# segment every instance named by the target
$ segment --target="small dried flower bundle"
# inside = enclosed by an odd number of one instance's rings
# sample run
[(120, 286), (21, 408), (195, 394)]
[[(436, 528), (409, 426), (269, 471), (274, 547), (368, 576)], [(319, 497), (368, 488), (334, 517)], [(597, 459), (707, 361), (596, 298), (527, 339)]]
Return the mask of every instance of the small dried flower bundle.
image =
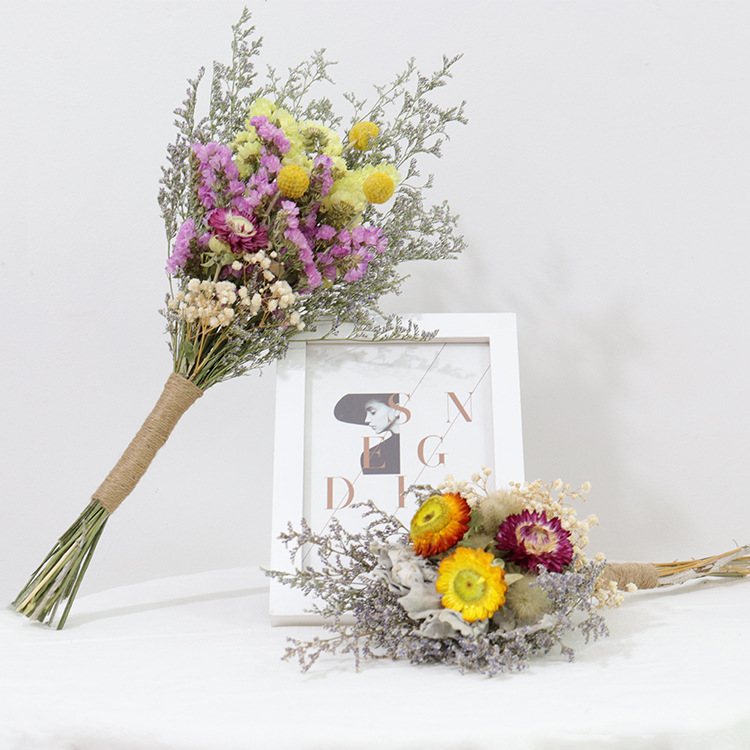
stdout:
[(313, 533), (306, 523), (281, 535), (294, 561), (302, 547), (314, 545), (320, 565), (289, 573), (270, 570), (267, 575), (319, 598), (310, 609), (328, 620), (324, 626), (334, 635), (308, 642), (292, 639), (284, 658), (297, 658), (305, 671), (324, 653), (350, 653), (358, 666), (361, 659), (385, 657), (419, 663), (445, 663), (489, 675), (523, 669), (534, 654), (546, 654), (556, 647), (572, 659), (574, 652), (563, 640), (565, 634), (578, 630), (587, 641), (608, 634), (602, 609), (619, 606), (625, 598), (620, 588), (631, 590), (654, 576), (654, 585), (668, 585), (704, 575), (745, 575), (750, 572), (749, 546), (714, 558), (658, 566), (606, 564), (602, 554), (589, 561), (585, 553), (589, 528), (598, 523), (595, 515), (579, 521), (574, 504), (585, 499), (589, 484), (575, 491), (564, 482), (513, 484), (507, 490), (488, 491), (489, 469), (484, 468), (467, 482), (448, 477), (439, 487), (417, 486), (408, 489), (420, 503), (408, 530), (370, 502), (364, 505), (369, 522), (364, 531), (352, 535), (334, 519), (326, 535)]
[(164, 309), (173, 357), (173, 371), (154, 410), (83, 513), (58, 542), (14, 602), (15, 610), (33, 619), (52, 624), (60, 604), (67, 602), (57, 625), (62, 627), (107, 519), (133, 489), (183, 414), (207, 388), (283, 357), (292, 339), (304, 329), (326, 335), (347, 323), (350, 336), (370, 340), (430, 338), (410, 322), (379, 314), (378, 301), (384, 294), (398, 291), (402, 280), (396, 267), (406, 260), (452, 258), (464, 248), (448, 205), (429, 206), (424, 198), (433, 176), (420, 177), (419, 166), (424, 155), (438, 156), (448, 127), (464, 122), (463, 105), (444, 108), (430, 101), (430, 93), (445, 84), (457, 59), (444, 58), (442, 68), (432, 75), (419, 74), (412, 61), (391, 85), (374, 87), (378, 95), (371, 105), (349, 93), (344, 96), (350, 106), (348, 137), (339, 135), (343, 121), (327, 97), (313, 98), (310, 92), (330, 81), (329, 63), (320, 52), (291, 70), (285, 82), (270, 68), (267, 82), (258, 85), (253, 60), (261, 45), (246, 9), (233, 29), (232, 64), (214, 63), (208, 115), (197, 119), (198, 89), (204, 71), (190, 82), (184, 105), (176, 110), (178, 134), (169, 151), (159, 196), (170, 252), (166, 266), (171, 290)]

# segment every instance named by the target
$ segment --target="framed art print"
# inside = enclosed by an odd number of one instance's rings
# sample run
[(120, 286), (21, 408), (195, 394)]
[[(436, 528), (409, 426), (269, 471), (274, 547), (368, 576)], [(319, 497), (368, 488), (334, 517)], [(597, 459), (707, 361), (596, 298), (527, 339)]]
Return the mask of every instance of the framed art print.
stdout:
[[(428, 342), (400, 341), (374, 342), (328, 339), (295, 342), (278, 366), (274, 463), (272, 569), (287, 570), (306, 565), (307, 560), (292, 560), (277, 535), (291, 522), (297, 528), (303, 517), (314, 531), (324, 531), (334, 517), (351, 532), (364, 526), (357, 503), (370, 500), (408, 526), (417, 504), (405, 492), (412, 484), (437, 484), (449, 474), (467, 478), (485, 466), (492, 468), (492, 487), (502, 487), (513, 481), (523, 481), (523, 457), (516, 327), (514, 314), (435, 314), (409, 317), (424, 330), (438, 330), (436, 337)], [(271, 581), (270, 609), (274, 624), (310, 623), (317, 620), (306, 612), (311, 603), (301, 592)]]

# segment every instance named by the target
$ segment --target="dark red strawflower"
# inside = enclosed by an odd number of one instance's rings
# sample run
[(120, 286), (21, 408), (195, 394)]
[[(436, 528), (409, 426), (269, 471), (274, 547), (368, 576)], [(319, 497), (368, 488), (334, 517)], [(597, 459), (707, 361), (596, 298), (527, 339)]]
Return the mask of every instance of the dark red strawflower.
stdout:
[(253, 252), (261, 248), (265, 248), (268, 242), (267, 229), (258, 223), (257, 219), (251, 213), (243, 214), (238, 211), (222, 208), (216, 208), (207, 215), (207, 222), (216, 237), (228, 245), (233, 253), (240, 255)]
[(559, 517), (548, 518), (544, 512), (523, 510), (520, 514), (511, 514), (500, 524), (496, 538), (497, 550), (509, 552), (510, 560), (531, 570), (541, 567), (553, 572), (562, 572), (563, 567), (569, 564), (574, 556), (569, 532), (562, 528)]

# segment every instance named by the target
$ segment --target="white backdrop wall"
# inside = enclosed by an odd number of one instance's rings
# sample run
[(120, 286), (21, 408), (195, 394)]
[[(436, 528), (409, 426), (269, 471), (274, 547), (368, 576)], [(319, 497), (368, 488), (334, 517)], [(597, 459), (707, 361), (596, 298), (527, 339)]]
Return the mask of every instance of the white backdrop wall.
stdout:
[[(548, 2), (293, 2), (249, 2), (265, 44), (261, 61), (283, 70), (323, 46), (339, 64), (332, 96), (389, 81), (413, 55), (424, 70), (436, 70), (443, 54), (465, 53), (443, 98), (467, 101), (468, 126), (456, 128), (436, 171), (435, 200), (447, 199), (459, 214), (469, 250), (457, 261), (415, 266), (400, 298), (386, 300), (386, 310), (419, 312), (514, 311), (518, 316), (527, 477), (593, 482), (588, 509), (602, 520), (591, 544), (615, 559), (665, 560), (720, 551), (750, 539), (746, 463), (750, 450), (750, 402), (747, 397), (750, 254), (750, 4), (723, 0)], [(242, 1), (38, 2), (2, 3), (0, 88), (2, 153), (0, 279), (4, 323), (0, 329), (2, 421), (0, 425), (0, 598), (9, 601), (54, 541), (80, 511), (148, 413), (171, 367), (159, 310), (166, 290), (164, 234), (155, 195), (166, 145), (173, 137), (171, 113), (198, 67), (229, 56), (230, 25), (240, 16)], [(274, 374), (272, 370), (214, 388), (189, 411), (137, 489), (111, 520), (84, 585), (87, 591), (156, 577), (267, 562), (269, 553)]]

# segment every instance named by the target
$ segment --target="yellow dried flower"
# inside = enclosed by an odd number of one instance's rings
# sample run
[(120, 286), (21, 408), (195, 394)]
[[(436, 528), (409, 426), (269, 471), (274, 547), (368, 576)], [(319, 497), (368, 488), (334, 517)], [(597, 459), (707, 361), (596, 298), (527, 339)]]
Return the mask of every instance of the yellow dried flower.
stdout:
[(343, 212), (347, 221), (350, 221), (365, 208), (367, 204), (362, 190), (362, 183), (357, 179), (359, 175), (351, 172), (347, 172), (334, 182), (332, 189), (322, 202), (322, 208), (324, 212), (335, 210), (339, 213)]
[(307, 153), (321, 153), (333, 157), (340, 157), (344, 148), (337, 133), (321, 123), (309, 119), (298, 124), (299, 132), (299, 136), (304, 149)]
[(438, 569), (439, 575), (435, 585), (438, 593), (442, 595), (442, 603), (445, 608), (458, 611), (467, 622), (489, 618), (505, 601), (505, 593), (509, 589), (504, 579), (504, 569), (493, 565), (494, 557), (480, 549), (471, 549), (459, 546), (454, 553), (442, 561)]
[(353, 148), (362, 151), (366, 150), (370, 144), (377, 136), (379, 132), (379, 128), (375, 123), (368, 121), (362, 121), (354, 125), (351, 129), (349, 135), (349, 141)]
[(363, 184), (363, 192), (368, 201), (372, 203), (379, 204), (384, 203), (392, 197), (395, 189), (395, 185), (393, 179), (383, 172), (375, 172), (366, 179)]
[(280, 192), (285, 196), (289, 198), (294, 199), (301, 197), (305, 192), (309, 185), (309, 177), (306, 171), (302, 167), (290, 164), (283, 167), (279, 172), (277, 178), (277, 184)]
[(246, 123), (246, 127), (251, 127), (249, 123), (253, 116), (263, 116), (272, 121), (276, 109), (276, 105), (266, 98), (261, 97), (253, 101), (250, 106)]

